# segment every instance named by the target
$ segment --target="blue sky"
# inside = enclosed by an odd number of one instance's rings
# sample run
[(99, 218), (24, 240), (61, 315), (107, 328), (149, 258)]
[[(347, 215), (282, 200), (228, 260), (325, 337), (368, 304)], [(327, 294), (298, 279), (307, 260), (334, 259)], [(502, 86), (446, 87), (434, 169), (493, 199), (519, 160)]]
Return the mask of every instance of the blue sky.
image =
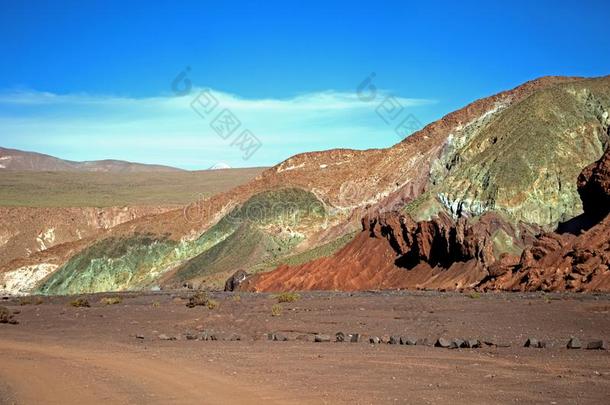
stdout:
[[(543, 75), (596, 76), (610, 74), (610, 29), (605, 1), (515, 1), (506, 6), (487, 1), (445, 2), (314, 2), (218, 2), (11, 1), (0, 0), (0, 145), (43, 152), (74, 160), (113, 158), (167, 164), (191, 169), (208, 167), (223, 161), (234, 167), (275, 164), (295, 153), (339, 147), (364, 148), (390, 146), (401, 138), (375, 111), (380, 102), (390, 95), (404, 107), (403, 116), (413, 116), (423, 125), (474, 100)], [(207, 87), (218, 103), (215, 114), (227, 108), (242, 124), (230, 138), (224, 140), (209, 126), (214, 117), (200, 117), (191, 108), (191, 101)], [(246, 128), (262, 142), (260, 148), (247, 160), (232, 141)], [(378, 92), (375, 100), (362, 101), (355, 88), (373, 71)], [(175, 95), (171, 83), (187, 66), (192, 88), (188, 95)]]

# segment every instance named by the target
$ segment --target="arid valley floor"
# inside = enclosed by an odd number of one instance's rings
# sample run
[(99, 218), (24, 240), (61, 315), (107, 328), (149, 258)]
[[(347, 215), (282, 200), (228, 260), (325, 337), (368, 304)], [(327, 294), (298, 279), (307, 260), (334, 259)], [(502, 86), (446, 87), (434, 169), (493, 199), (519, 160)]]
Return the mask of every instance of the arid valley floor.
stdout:
[[(276, 295), (241, 293), (211, 293), (217, 308), (186, 305), (193, 292), (175, 292), (106, 294), (86, 295), (90, 307), (72, 307), (75, 297), (44, 297), (6, 298), (0, 304), (15, 313), (16, 325), (0, 323), (0, 404), (41, 403), (186, 403), (198, 397), (198, 403), (350, 403), (367, 404), (390, 403), (519, 403), (596, 404), (607, 403), (610, 386), (610, 353), (606, 350), (566, 349), (569, 337), (578, 337), (585, 347), (590, 340), (610, 338), (610, 297), (606, 294), (584, 294), (411, 292), (303, 293), (296, 301), (281, 304), (281, 314), (272, 317), (272, 308), (279, 301)], [(483, 343), (480, 349), (449, 349), (433, 347), (438, 337), (479, 339)], [(420, 339), (419, 345), (369, 344), (370, 336), (399, 336)], [(359, 343), (335, 343), (336, 332), (362, 334)], [(529, 336), (546, 342), (547, 348), (523, 348)], [(314, 342), (315, 334), (329, 334), (332, 342)], [(289, 339), (285, 341), (269, 341), (268, 333)], [(217, 341), (201, 340), (201, 336), (216, 337)]]

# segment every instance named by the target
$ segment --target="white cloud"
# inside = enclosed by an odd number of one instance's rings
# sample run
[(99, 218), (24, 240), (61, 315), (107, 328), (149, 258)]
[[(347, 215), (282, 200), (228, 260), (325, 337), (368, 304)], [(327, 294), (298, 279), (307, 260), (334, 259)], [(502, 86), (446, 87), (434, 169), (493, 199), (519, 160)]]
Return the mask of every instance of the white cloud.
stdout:
[[(221, 160), (234, 167), (275, 164), (295, 153), (339, 147), (364, 148), (389, 146), (399, 140), (392, 130), (375, 112), (376, 106), (389, 94), (380, 90), (374, 102), (362, 102), (355, 93), (329, 91), (305, 94), (285, 99), (247, 99), (232, 94), (211, 90), (219, 104), (210, 117), (202, 118), (191, 109), (190, 103), (202, 89), (194, 89), (189, 95), (136, 98), (79, 94), (62, 95), (32, 91), (8, 92), (0, 93), (0, 145), (50, 153), (64, 158), (80, 160), (111, 158), (166, 164), (189, 168), (205, 168)], [(248, 129), (260, 139), (262, 146), (248, 161), (244, 161), (240, 151), (231, 145), (231, 138), (224, 140), (209, 127), (210, 120), (223, 108), (229, 109), (241, 122), (240, 130)], [(398, 97), (397, 101), (408, 111), (434, 104), (433, 100)]]

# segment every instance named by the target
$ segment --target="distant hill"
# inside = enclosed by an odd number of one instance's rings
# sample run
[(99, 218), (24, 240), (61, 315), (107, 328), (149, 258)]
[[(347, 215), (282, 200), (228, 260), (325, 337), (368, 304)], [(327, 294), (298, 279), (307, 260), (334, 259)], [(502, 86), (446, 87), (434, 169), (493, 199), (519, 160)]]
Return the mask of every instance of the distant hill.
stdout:
[(125, 173), (148, 172), (175, 172), (184, 170), (168, 166), (136, 163), (118, 160), (104, 160), (79, 162), (60, 159), (49, 155), (38, 153), (5, 148), (0, 147), (0, 171), (41, 171), (94, 172)]

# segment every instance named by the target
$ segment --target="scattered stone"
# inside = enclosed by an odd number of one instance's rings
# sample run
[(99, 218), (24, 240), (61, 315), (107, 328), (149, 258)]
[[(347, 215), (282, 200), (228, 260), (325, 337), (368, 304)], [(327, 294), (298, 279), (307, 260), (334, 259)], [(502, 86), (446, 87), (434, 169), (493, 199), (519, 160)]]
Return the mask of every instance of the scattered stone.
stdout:
[(145, 336), (141, 334), (136, 334), (135, 337), (137, 339), (141, 339), (141, 340), (145, 339)]
[(429, 338), (419, 338), (417, 341), (417, 345), (425, 346), (429, 346), (431, 344), (428, 339)]
[(410, 337), (401, 337), (400, 342), (403, 345), (417, 345), (418, 343), (417, 339)]
[(439, 338), (436, 342), (434, 346), (436, 347), (449, 348), (453, 342), (452, 342), (447, 339), (443, 338)]
[(464, 346), (465, 341), (461, 339), (456, 339), (458, 338), (454, 339), (453, 339), (451, 343), (450, 348), (459, 348)]
[(331, 339), (330, 335), (326, 335), (318, 334), (314, 336), (314, 341), (319, 343), (320, 342), (330, 342), (331, 340)]
[(303, 334), (302, 335), (298, 335), (296, 338), (297, 341), (302, 341), (306, 342), (310, 341), (309, 335)]
[(232, 334), (231, 333), (227, 339), (229, 341), (241, 341), (241, 336), (239, 334), (233, 333)]
[(288, 341), (288, 337), (286, 335), (279, 333), (275, 333), (273, 339), (275, 341)]
[(567, 348), (570, 349), (580, 349), (582, 348), (582, 344), (580, 340), (578, 338), (572, 337), (567, 344)]
[(386, 344), (390, 342), (390, 336), (388, 335), (383, 335), (382, 337), (381, 335), (380, 342)]
[(212, 333), (208, 335), (208, 340), (213, 341), (215, 341), (222, 340), (220, 335), (216, 333)]
[(497, 342), (494, 340), (486, 340), (482, 342), (488, 346), (494, 346), (500, 348), (507, 348), (511, 346), (511, 343)]
[(587, 349), (590, 350), (608, 350), (608, 346), (606, 341), (600, 340), (592, 340), (594, 341), (590, 341), (587, 345)]
[(171, 341), (176, 340), (176, 337), (167, 335), (165, 334), (162, 334), (158, 335), (158, 337), (159, 340)]
[(524, 345), (524, 347), (540, 348), (544, 348), (546, 347), (546, 343), (543, 341), (539, 341), (538, 339), (534, 338), (528, 338)]
[(477, 339), (466, 339), (461, 347), (466, 348), (480, 348), (481, 346), (481, 342)]
[(350, 337), (350, 342), (353, 343), (358, 343), (360, 340), (360, 334), (356, 333), (349, 335)]
[(208, 341), (209, 339), (209, 335), (207, 331), (204, 331), (200, 334), (199, 339), (202, 341)]
[(185, 339), (188, 340), (197, 340), (198, 338), (198, 336), (197, 335), (190, 332), (186, 332), (185, 335)]
[(388, 343), (393, 345), (397, 345), (401, 344), (401, 337), (397, 336), (390, 336), (389, 341)]
[(372, 344), (379, 344), (381, 343), (381, 339), (379, 337), (375, 336), (371, 336), (369, 339), (369, 342)]
[(343, 332), (339, 332), (335, 334), (336, 342), (345, 342), (345, 334)]

